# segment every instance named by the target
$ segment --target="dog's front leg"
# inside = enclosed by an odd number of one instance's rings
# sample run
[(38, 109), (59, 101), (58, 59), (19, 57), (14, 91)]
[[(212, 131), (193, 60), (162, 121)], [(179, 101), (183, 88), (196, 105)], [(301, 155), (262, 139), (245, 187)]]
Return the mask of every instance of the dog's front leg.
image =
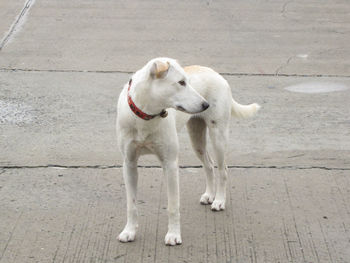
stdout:
[(168, 204), (168, 231), (165, 237), (165, 245), (177, 245), (182, 243), (180, 225), (179, 198), (179, 183), (178, 166), (177, 159), (173, 161), (169, 161), (163, 162), (163, 169), (167, 179)]
[(127, 223), (124, 229), (117, 238), (122, 242), (129, 242), (134, 241), (138, 225), (137, 220), (137, 211), (136, 202), (137, 186), (138, 176), (137, 165), (137, 161), (124, 160), (123, 171), (123, 175), (126, 188), (127, 202)]

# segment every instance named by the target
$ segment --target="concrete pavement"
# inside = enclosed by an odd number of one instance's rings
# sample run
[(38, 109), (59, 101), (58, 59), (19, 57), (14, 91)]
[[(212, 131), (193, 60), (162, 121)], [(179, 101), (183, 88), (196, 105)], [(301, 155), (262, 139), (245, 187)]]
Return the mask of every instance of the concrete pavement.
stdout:
[[(0, 262), (268, 262), (350, 262), (349, 208), (350, 138), (350, 56), (348, 47), (350, 27), (350, 4), (345, 1), (210, 1), (124, 1), (4, 1), (0, 1)], [(210, 66), (223, 74), (230, 84), (235, 99), (241, 103), (259, 102), (263, 108), (256, 118), (248, 120), (232, 119), (227, 162), (229, 169), (228, 205), (224, 213), (212, 213), (208, 207), (199, 205), (199, 198), (204, 188), (204, 175), (193, 153), (185, 129), (179, 135), (181, 145), (180, 168), (183, 245), (175, 248), (164, 247), (163, 241), (166, 230), (166, 191), (159, 163), (153, 156), (141, 159), (139, 195), (140, 225), (136, 243), (122, 245), (115, 239), (125, 222), (125, 190), (122, 180), (121, 157), (117, 149), (115, 132), (116, 102), (122, 86), (134, 72), (154, 56), (169, 56), (179, 59), (183, 65), (198, 64)], [(301, 85), (306, 94), (285, 89), (296, 84)], [(346, 88), (338, 91), (331, 91), (340, 85)]]
[[(348, 43), (349, 19), (349, 5), (346, 0), (337, 2), (312, 0), (307, 2), (303, 1), (197, 1), (164, 1), (160, 3), (149, 1), (70, 1), (66, 0), (46, 1), (35, 0), (18, 1), (2, 2), (5, 7), (14, 8), (13, 2), (28, 2), (32, 5), (21, 31), (10, 38), (15, 40), (2, 51), (0, 67), (45, 70), (135, 71), (144, 65), (146, 61), (161, 54), (176, 58), (185, 64), (195, 63), (212, 66), (221, 72), (259, 74), (303, 74), (348, 75), (350, 67)], [(338, 58), (343, 59), (340, 64)]]
[(2, 262), (348, 262), (349, 255), (348, 224), (349, 179), (345, 171), (329, 171), (318, 169), (299, 170), (295, 169), (229, 169), (228, 198), (227, 209), (221, 213), (212, 212), (209, 207), (200, 205), (199, 198), (204, 188), (203, 174), (196, 169), (180, 169), (181, 204), (183, 244), (178, 247), (166, 247), (163, 242), (167, 227), (166, 198), (166, 185), (160, 169), (140, 169), (140, 188), (138, 197), (139, 217), (139, 232), (135, 243), (122, 244), (117, 241), (116, 236), (125, 222), (125, 205), (124, 188), (120, 169), (56, 169), (38, 168), (36, 169), (7, 169), (1, 176), (1, 205), (2, 209), (0, 231), (1, 239)]

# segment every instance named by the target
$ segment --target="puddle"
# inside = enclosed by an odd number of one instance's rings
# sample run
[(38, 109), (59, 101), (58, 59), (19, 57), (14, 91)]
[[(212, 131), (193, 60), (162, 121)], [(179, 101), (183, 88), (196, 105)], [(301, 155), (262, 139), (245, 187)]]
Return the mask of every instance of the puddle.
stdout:
[(285, 89), (292, 92), (307, 93), (325, 93), (339, 91), (350, 89), (347, 85), (339, 83), (325, 82), (308, 82), (306, 83), (302, 83), (286, 87)]
[(304, 59), (308, 58), (308, 54), (298, 54), (297, 57), (299, 58), (303, 58)]
[(17, 124), (24, 124), (31, 123), (34, 119), (32, 114), (31, 113), (33, 110), (30, 106), (22, 103), (18, 103), (9, 101), (6, 101), (0, 100), (0, 124), (4, 123)]

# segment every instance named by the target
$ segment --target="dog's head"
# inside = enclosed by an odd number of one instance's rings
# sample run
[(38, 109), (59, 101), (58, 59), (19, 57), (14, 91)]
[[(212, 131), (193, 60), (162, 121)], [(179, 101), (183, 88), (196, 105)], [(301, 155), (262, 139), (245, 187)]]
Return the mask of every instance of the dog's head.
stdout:
[(149, 62), (150, 93), (150, 97), (154, 99), (157, 104), (161, 103), (163, 108), (173, 108), (184, 112), (193, 114), (201, 112), (207, 109), (209, 106), (208, 102), (195, 90), (190, 85), (187, 75), (183, 69), (177, 62), (178, 61), (168, 58), (156, 58)]

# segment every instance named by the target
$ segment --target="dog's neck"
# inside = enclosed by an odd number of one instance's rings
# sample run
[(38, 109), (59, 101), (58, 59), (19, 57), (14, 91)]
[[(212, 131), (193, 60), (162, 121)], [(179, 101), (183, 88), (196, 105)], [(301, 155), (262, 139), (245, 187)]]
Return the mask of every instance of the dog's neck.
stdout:
[(150, 85), (150, 80), (141, 75), (140, 72), (136, 72), (132, 78), (128, 85), (128, 95), (132, 100), (135, 105), (144, 113), (151, 116), (157, 116), (164, 112), (164, 108), (163, 108), (153, 101), (150, 97), (150, 91), (149, 93)]

